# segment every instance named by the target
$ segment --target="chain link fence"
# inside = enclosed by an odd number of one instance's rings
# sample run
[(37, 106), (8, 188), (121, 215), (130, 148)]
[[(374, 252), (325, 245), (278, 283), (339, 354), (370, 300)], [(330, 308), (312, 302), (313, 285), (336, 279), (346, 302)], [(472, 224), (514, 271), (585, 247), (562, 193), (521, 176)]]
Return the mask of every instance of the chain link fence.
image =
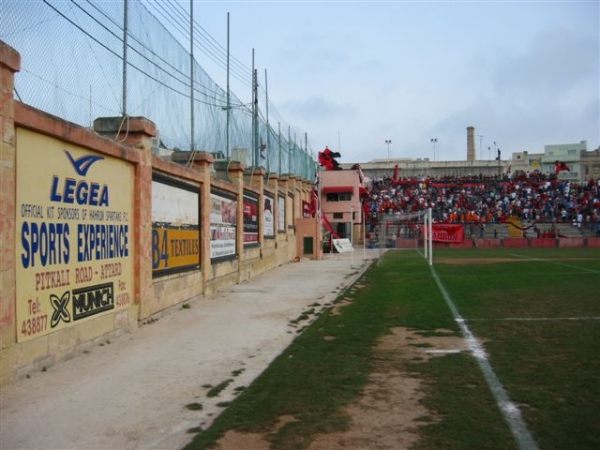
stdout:
[[(269, 123), (267, 100), (256, 97), (255, 102), (245, 103), (216, 84), (170, 31), (138, 0), (101, 2), (87, 1), (39, 1), (3, 0), (0, 4), (0, 39), (17, 50), (22, 56), (22, 68), (15, 80), (15, 95), (18, 100), (78, 125), (91, 127), (96, 117), (142, 116), (154, 121), (159, 131), (156, 147), (158, 154), (168, 154), (170, 150), (206, 151), (215, 155), (216, 159), (237, 160), (249, 166), (264, 166), (269, 172), (290, 173), (313, 181), (317, 164), (309, 151), (308, 139), (293, 132), (291, 126), (277, 122), (276, 128)], [(178, 22), (185, 33), (183, 24), (191, 20), (187, 17), (180, 15)], [(249, 84), (253, 86), (252, 73), (248, 71)], [(188, 30), (188, 41), (195, 34)]]

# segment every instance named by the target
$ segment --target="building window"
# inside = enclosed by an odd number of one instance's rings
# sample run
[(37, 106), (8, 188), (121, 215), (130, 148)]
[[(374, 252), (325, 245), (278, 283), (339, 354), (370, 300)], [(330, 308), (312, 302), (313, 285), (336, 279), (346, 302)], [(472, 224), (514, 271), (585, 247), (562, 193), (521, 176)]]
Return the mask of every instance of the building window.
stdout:
[(352, 199), (352, 193), (327, 193), (326, 196), (326, 201), (329, 202), (347, 201), (351, 201)]
[(334, 212), (333, 214), (333, 218), (336, 219), (343, 219), (343, 213), (339, 212)]

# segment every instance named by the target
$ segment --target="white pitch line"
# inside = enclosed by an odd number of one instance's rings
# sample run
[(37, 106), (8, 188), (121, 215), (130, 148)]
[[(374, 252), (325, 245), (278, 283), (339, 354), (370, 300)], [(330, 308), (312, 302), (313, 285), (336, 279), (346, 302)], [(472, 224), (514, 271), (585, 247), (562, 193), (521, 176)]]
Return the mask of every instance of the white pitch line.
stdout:
[(459, 349), (433, 349), (431, 350), (426, 350), (425, 353), (432, 354), (455, 354), (460, 353), (463, 351)]
[(587, 268), (559, 262), (550, 260), (548, 259), (531, 257), (526, 255), (514, 254), (510, 255), (519, 258), (524, 258), (556, 265), (560, 266), (579, 270), (596, 274), (600, 274), (600, 271)]
[(537, 450), (538, 446), (521, 417), (520, 411), (516, 405), (512, 402), (490, 364), (484, 350), (466, 324), (442, 283), (437, 274), (433, 266), (430, 266), (433, 277), (455, 319), (461, 330), (470, 350), (475, 357), (483, 374), (487, 384), (496, 400), (503, 415), (520, 450)]
[(466, 321), (593, 321), (600, 320), (600, 316), (593, 316), (589, 317), (560, 317), (552, 318), (548, 317), (540, 318), (524, 318), (520, 317), (514, 318), (473, 318), (463, 319)]

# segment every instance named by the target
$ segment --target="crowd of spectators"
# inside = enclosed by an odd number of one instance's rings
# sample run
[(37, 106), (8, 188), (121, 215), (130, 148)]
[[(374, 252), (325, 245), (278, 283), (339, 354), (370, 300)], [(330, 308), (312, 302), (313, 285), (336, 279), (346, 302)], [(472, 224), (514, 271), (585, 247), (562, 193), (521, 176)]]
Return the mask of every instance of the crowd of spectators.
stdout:
[(407, 214), (432, 208), (433, 221), (440, 223), (458, 223), (476, 225), (503, 223), (510, 217), (516, 217), (526, 224), (544, 224), (569, 223), (585, 230), (593, 231), (600, 236), (600, 180), (588, 180), (581, 182), (561, 180), (554, 174), (543, 174), (537, 172), (509, 177), (428, 177), (378, 178), (371, 180), (369, 189), (363, 203), (366, 215), (376, 221), (377, 214)]

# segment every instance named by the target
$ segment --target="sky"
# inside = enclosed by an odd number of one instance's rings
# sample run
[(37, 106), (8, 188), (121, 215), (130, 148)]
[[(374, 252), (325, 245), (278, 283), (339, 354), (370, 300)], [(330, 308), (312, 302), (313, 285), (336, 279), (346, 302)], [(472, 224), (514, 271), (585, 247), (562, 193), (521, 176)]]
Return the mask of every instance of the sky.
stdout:
[[(341, 153), (340, 163), (359, 162), (392, 158), (427, 158), (438, 161), (466, 160), (467, 126), (475, 126), (477, 159), (494, 159), (499, 148), (504, 160), (515, 152), (543, 153), (545, 145), (586, 142), (589, 151), (600, 146), (600, 1), (564, 1), (400, 1), (336, 2), (280, 1), (194, 2), (194, 19), (225, 49), (227, 42), (227, 13), (229, 17), (230, 55), (251, 68), (253, 55), (260, 82), (277, 112), (295, 130), (308, 135), (309, 149), (316, 152), (328, 147)], [(226, 87), (226, 69), (197, 53), (196, 58), (207, 73), (222, 87)], [(250, 102), (252, 93), (230, 76), (230, 88), (240, 100)], [(179, 4), (189, 9), (189, 2), (183, 1)]]

